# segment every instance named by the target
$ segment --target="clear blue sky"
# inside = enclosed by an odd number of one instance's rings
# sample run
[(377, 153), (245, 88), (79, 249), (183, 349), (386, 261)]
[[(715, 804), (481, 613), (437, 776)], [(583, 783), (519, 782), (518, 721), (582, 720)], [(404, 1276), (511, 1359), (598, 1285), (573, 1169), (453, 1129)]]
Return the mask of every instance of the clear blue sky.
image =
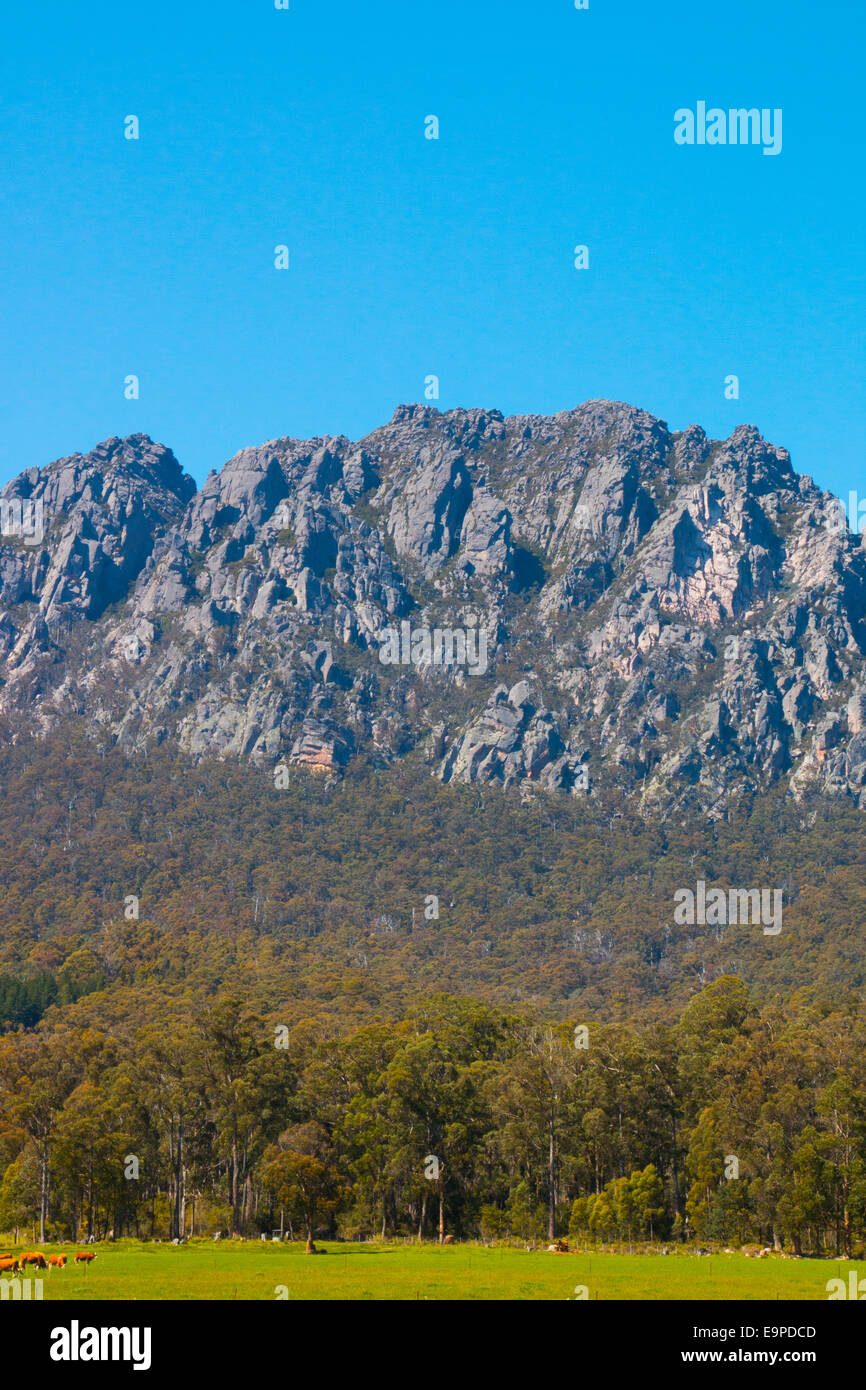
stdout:
[[(569, 0), (292, 0), (287, 12), (264, 0), (45, 1), (6, 7), (0, 26), (2, 137), (0, 251), (0, 479), (116, 434), (144, 431), (170, 446), (198, 481), (241, 447), (281, 435), (363, 434), (389, 419), (397, 403), (422, 399), (427, 374), (440, 377), (440, 409), (464, 404), (546, 414), (596, 396), (628, 400), (682, 428), (694, 421), (721, 438), (745, 420), (791, 450), (795, 466), (837, 492), (866, 491), (866, 312), (863, 75), (866, 6), (859, 0), (592, 0), (584, 13)], [(673, 139), (675, 109), (711, 105), (783, 108), (783, 153), (773, 158), (752, 147), (677, 147)], [(573, 269), (575, 244), (590, 246), (590, 270)], [(274, 269), (274, 245), (290, 246), (290, 270)], [(122, 138), (126, 115), (140, 117), (140, 141)], [(140, 400), (124, 400), (124, 377), (140, 376)], [(739, 376), (740, 400), (724, 399), (725, 376)], [(439, 117), (440, 140), (424, 139), (424, 118)]]

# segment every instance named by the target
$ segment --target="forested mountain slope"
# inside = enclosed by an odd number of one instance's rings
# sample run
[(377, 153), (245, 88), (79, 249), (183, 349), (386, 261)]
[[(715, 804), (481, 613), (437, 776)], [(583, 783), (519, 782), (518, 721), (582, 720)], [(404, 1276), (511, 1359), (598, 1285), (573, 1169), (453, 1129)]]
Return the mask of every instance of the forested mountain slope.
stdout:
[[(835, 999), (863, 994), (866, 848), (859, 811), (847, 803), (763, 797), (725, 822), (672, 819), (665, 825), (619, 809), (615, 801), (544, 798), (523, 804), (517, 791), (441, 785), (409, 760), (386, 772), (359, 772), (329, 784), (300, 769), (278, 788), (271, 774), (242, 763), (192, 762), (165, 749), (132, 759), (71, 731), (0, 751), (3, 798), (0, 830), (0, 974), (30, 981), (30, 1013), (5, 1005), (7, 1021), (31, 1021), (52, 997), (83, 1019), (159, 1018), (228, 988), (256, 1008), (290, 1022), (317, 1012), (339, 1021), (399, 1013), (409, 1001), (439, 988), (565, 1018), (672, 1017), (697, 990), (721, 974), (738, 974), (758, 994)], [(767, 934), (760, 921), (677, 922), (677, 893), (702, 881), (710, 888), (771, 888), (782, 893), (781, 931)]]

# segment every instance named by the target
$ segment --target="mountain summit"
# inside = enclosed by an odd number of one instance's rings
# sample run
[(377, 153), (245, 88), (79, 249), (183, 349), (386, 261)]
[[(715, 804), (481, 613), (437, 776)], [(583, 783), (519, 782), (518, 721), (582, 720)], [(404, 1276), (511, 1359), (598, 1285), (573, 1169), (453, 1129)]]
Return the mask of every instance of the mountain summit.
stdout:
[[(789, 455), (746, 425), (719, 443), (695, 425), (678, 434), (648, 413), (621, 403), (593, 401), (549, 417), (407, 405), (366, 438), (280, 439), (239, 452), (197, 490), (170, 451), (140, 433), (24, 473), (0, 493), (5, 535), (0, 536), (0, 710), (11, 738), (44, 731), (71, 713), (130, 749), (171, 738), (192, 756), (246, 757), (269, 769), (285, 762), (336, 774), (355, 756), (380, 766), (413, 755), (444, 781), (485, 782), (585, 796), (605, 787), (640, 798), (648, 808), (686, 799), (717, 815), (733, 795), (783, 782), (797, 796), (810, 786), (864, 803), (866, 767), (866, 566), (861, 538), (841, 523), (838, 502), (792, 468)], [(14, 520), (23, 510), (42, 519), (32, 534)]]

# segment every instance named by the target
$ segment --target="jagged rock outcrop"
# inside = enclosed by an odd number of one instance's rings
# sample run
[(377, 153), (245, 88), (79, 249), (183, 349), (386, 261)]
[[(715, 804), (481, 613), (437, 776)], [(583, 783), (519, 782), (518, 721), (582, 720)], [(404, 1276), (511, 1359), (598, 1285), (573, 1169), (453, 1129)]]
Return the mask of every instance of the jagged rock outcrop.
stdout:
[(413, 754), (445, 781), (477, 781), (581, 795), (612, 787), (651, 805), (688, 798), (715, 815), (738, 793), (782, 781), (796, 796), (813, 787), (866, 804), (866, 556), (860, 538), (839, 525), (838, 506), (750, 425), (715, 443), (696, 425), (676, 435), (648, 413), (616, 402), (594, 401), (550, 417), (406, 406), (366, 439), (277, 440), (239, 453), (197, 491), (169, 450), (139, 434), (22, 474), (0, 493), (0, 711), (17, 737), (72, 714), (132, 748), (170, 737), (194, 756), (244, 757), (269, 769), (280, 761), (338, 776), (355, 755), (382, 764)]

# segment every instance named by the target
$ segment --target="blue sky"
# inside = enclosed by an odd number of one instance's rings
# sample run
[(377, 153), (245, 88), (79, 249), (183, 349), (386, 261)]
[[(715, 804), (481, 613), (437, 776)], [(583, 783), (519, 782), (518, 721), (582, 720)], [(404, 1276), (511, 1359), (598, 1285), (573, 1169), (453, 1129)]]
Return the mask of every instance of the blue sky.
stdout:
[[(866, 387), (862, 75), (866, 9), (859, 0), (594, 1), (582, 12), (569, 0), (438, 0), (437, 4), (296, 0), (283, 12), (271, 0), (44, 3), (8, 7), (0, 23), (2, 142), (0, 261), (0, 480), (113, 435), (144, 431), (170, 446), (199, 482), (241, 447), (282, 435), (347, 434), (355, 439), (389, 419), (397, 403), (423, 399), (425, 377), (439, 376), (441, 410), (460, 404), (546, 414), (600, 396), (648, 408), (678, 430), (695, 421), (720, 438), (745, 420), (791, 450), (794, 465), (837, 493), (866, 492)], [(783, 152), (774, 158), (757, 147), (679, 147), (673, 140), (675, 110), (697, 104), (783, 109)], [(589, 270), (574, 269), (574, 245), (590, 247)], [(139, 116), (140, 140), (123, 139), (126, 115)], [(290, 269), (274, 269), (275, 245), (289, 245)], [(440, 119), (439, 141), (424, 139), (425, 116)], [(124, 399), (127, 375), (140, 377), (140, 399)], [(724, 399), (727, 375), (739, 376), (740, 399)]]

